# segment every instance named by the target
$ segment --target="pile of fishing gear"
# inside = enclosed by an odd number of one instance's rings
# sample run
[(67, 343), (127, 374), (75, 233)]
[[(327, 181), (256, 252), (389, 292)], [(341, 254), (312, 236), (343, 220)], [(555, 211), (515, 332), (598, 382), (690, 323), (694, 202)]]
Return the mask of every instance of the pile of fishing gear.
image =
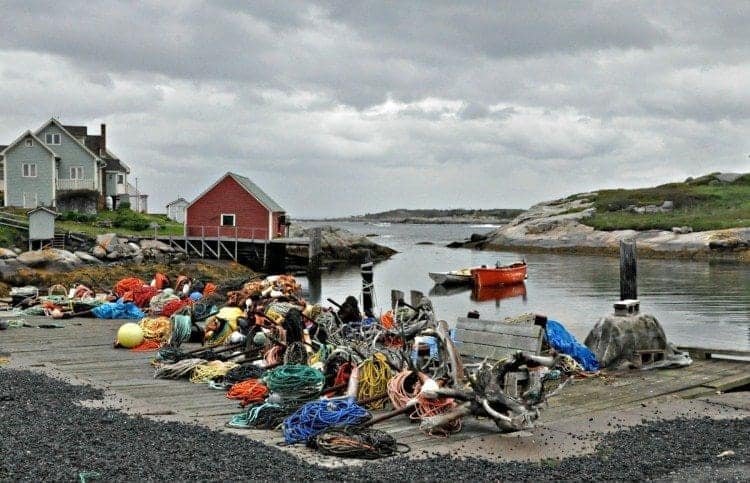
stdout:
[[(545, 402), (559, 391), (582, 366), (566, 355), (536, 356), (519, 352), (504, 360), (476, 364), (465, 368), (446, 322), (436, 319), (431, 301), (423, 296), (409, 305), (400, 299), (379, 318), (364, 315), (353, 295), (340, 304), (332, 300), (329, 307), (308, 303), (299, 296), (300, 285), (291, 276), (283, 275), (246, 283), (241, 290), (227, 293), (225, 304), (210, 311), (211, 315), (200, 323), (202, 347), (184, 351), (180, 344), (191, 340), (191, 326), (196, 325), (194, 305), (187, 304), (171, 315), (142, 319), (139, 325), (147, 340), (157, 340), (158, 353), (152, 362), (156, 378), (183, 379), (226, 393), (226, 398), (237, 401), (242, 410), (227, 422), (229, 427), (280, 431), (285, 444), (304, 444), (328, 455), (369, 459), (395, 455), (410, 450), (389, 435), (372, 427), (384, 421), (400, 416), (419, 422), (419, 429), (427, 434), (446, 436), (462, 430), (462, 419), (471, 416), (492, 419), (500, 431), (516, 431), (533, 427)], [(505, 392), (506, 373), (525, 373), (525, 390), (511, 396)], [(178, 323), (174, 316), (193, 317)]]

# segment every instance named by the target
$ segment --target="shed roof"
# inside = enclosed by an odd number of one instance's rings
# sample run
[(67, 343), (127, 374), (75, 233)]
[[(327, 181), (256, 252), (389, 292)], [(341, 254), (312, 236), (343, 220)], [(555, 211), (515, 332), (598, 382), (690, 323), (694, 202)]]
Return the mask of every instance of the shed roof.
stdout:
[(176, 204), (180, 202), (186, 203), (190, 203), (182, 197), (179, 197), (179, 198), (168, 203), (165, 205), (168, 207), (172, 205)]
[(41, 206), (36, 208), (35, 208), (27, 212), (27, 215), (30, 215), (34, 213), (42, 211), (42, 212), (46, 212), (56, 217), (56, 216), (60, 215), (57, 212), (46, 207)]
[(228, 175), (235, 179), (241, 186), (258, 200), (262, 204), (272, 212), (282, 212), (285, 210), (259, 187), (248, 178), (229, 171)]
[(284, 212), (285, 210), (260, 188), (248, 178), (228, 171), (225, 175), (220, 178), (192, 201), (188, 207), (193, 205), (198, 200), (208, 193), (222, 181), (228, 177), (232, 178), (244, 189), (266, 208), (272, 212)]

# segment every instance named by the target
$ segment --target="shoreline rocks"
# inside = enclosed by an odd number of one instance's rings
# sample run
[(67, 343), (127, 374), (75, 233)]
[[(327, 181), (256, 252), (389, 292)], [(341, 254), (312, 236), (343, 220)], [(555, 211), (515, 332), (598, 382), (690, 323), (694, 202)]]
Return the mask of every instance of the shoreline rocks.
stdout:
[(599, 231), (581, 222), (595, 213), (594, 205), (583, 194), (574, 199), (541, 203), (533, 206), (508, 224), (483, 236), (477, 236), (462, 242), (454, 243), (448, 246), (489, 250), (520, 249), (572, 253), (582, 253), (608, 255), (618, 255), (620, 240), (636, 239), (640, 255), (656, 258), (666, 258), (723, 259), (750, 262), (750, 228), (741, 228), (696, 232), (690, 227), (675, 227), (670, 230), (651, 230), (645, 231), (627, 230)]
[[(322, 252), (324, 262), (339, 262), (362, 263), (369, 257), (373, 261), (384, 261), (397, 252), (389, 247), (378, 244), (361, 235), (356, 235), (346, 230), (328, 225), (322, 227)], [(309, 237), (313, 228), (303, 228), (298, 225), (291, 225), (289, 232), (289, 237)], [(297, 249), (290, 247), (288, 254), (295, 256), (307, 258), (307, 248)]]

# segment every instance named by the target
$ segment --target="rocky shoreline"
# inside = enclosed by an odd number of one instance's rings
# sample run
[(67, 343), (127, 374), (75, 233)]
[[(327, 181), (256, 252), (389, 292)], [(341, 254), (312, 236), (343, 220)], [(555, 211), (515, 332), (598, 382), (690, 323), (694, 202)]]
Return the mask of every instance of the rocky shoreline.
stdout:
[[(73, 247), (71, 251), (52, 248), (22, 252), (19, 248), (0, 248), (0, 282), (16, 285), (47, 283), (64, 283), (71, 278), (87, 279), (96, 278), (106, 285), (106, 272), (111, 271), (119, 274), (123, 271), (140, 272), (142, 267), (163, 267), (158, 271), (164, 271), (164, 267), (178, 270), (184, 268), (189, 269), (192, 265), (186, 251), (154, 239), (139, 239), (119, 236), (114, 233), (107, 233)], [(396, 252), (390, 248), (375, 243), (363, 236), (353, 234), (344, 230), (327, 226), (323, 230), (323, 264), (360, 263), (366, 260), (379, 261), (387, 259)], [(252, 275), (253, 271), (238, 264), (226, 261), (219, 263), (197, 260), (196, 263), (208, 266), (216, 265), (216, 276), (222, 275), (226, 267), (231, 267), (229, 277), (234, 279), (236, 271)], [(310, 229), (294, 228), (289, 236), (298, 237), (309, 236)], [(302, 247), (297, 254), (291, 249), (289, 256), (307, 260), (307, 247)]]
[(507, 224), (485, 235), (474, 235), (471, 239), (454, 243), (448, 246), (490, 250), (522, 249), (529, 251), (537, 251), (605, 255), (618, 255), (620, 240), (636, 240), (639, 256), (655, 258), (677, 258), (703, 260), (717, 259), (750, 263), (750, 228), (739, 228), (694, 232), (688, 227), (675, 227), (671, 230), (650, 230), (646, 231), (626, 230), (600, 231), (581, 222), (595, 213), (595, 207), (583, 194), (568, 200), (556, 200), (537, 204)]

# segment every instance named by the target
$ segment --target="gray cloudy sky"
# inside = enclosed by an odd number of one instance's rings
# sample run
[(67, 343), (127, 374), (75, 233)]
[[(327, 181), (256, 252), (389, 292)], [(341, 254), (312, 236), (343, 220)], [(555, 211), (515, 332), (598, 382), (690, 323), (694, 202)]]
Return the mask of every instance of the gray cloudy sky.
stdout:
[(180, 195), (191, 199), (228, 169), (251, 177), (294, 216), (331, 216), (380, 211), (393, 208), (526, 207), (536, 202), (594, 188), (651, 185), (715, 171), (750, 171), (750, 2), (606, 2), (568, 1), (448, 2), (266, 1), (53, 2), (26, 0), (0, 3), (0, 144), (5, 144), (54, 115), (67, 124), (108, 125), (108, 146), (128, 163), (149, 195), (151, 212)]

